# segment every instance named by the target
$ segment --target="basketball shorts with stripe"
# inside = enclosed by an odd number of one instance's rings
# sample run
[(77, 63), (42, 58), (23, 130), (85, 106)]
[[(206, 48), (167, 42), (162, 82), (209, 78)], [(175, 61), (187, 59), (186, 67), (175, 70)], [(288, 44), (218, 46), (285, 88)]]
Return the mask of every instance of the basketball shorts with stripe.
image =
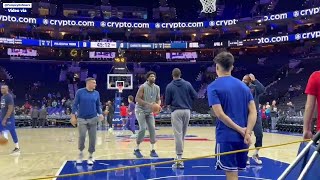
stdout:
[[(246, 168), (246, 162), (248, 158), (248, 152), (243, 152), (239, 153), (226, 155), (216, 157), (216, 170), (232, 171), (245, 170)], [(215, 153), (221, 153), (239, 150), (246, 149), (248, 149), (248, 145), (244, 143), (240, 142), (225, 142), (223, 143), (218, 143), (216, 144)]]

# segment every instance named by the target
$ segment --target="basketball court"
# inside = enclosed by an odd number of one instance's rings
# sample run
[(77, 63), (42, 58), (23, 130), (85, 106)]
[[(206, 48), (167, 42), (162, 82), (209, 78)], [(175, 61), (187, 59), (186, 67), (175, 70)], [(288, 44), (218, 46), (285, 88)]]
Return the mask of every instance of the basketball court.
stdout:
[[(158, 140), (156, 147), (160, 158), (154, 159), (150, 159), (149, 153), (150, 149), (150, 144), (147, 138), (141, 147), (145, 159), (136, 159), (132, 152), (135, 145), (135, 140), (129, 138), (130, 131), (115, 131), (112, 134), (107, 131), (98, 131), (97, 145), (95, 154), (96, 162), (92, 167), (87, 165), (85, 161), (79, 166), (74, 165), (78, 154), (77, 143), (78, 134), (77, 129), (73, 128), (17, 129), (20, 139), (22, 152), (20, 156), (8, 156), (12, 148), (11, 144), (0, 148), (0, 167), (3, 177), (8, 177), (5, 179), (27, 179), (68, 174), (127, 166), (131, 166), (172, 160), (175, 156), (175, 149), (172, 130), (170, 127), (160, 127), (157, 131)], [(98, 173), (57, 179), (164, 179), (168, 178), (175, 179), (208, 179), (214, 178), (219, 179), (225, 179), (224, 172), (214, 170), (214, 160), (210, 158), (197, 159), (199, 160), (185, 161), (185, 170), (173, 170), (171, 167), (172, 163), (155, 166), (149, 166), (105, 173)], [(276, 179), (295, 158), (298, 152), (299, 144), (290, 145), (261, 150), (264, 164), (261, 166), (255, 165), (253, 161), (246, 171), (240, 173), (240, 179)], [(215, 127), (190, 127), (185, 145), (184, 158), (192, 158), (214, 154), (215, 142)], [(301, 136), (297, 136), (269, 133), (264, 133), (264, 146), (284, 143), (301, 140)], [(85, 158), (89, 155), (85, 154)]]
[[(190, 126), (185, 141), (183, 158), (192, 160), (185, 161), (185, 169), (172, 169), (172, 162), (175, 155), (175, 143), (172, 128), (159, 126), (156, 132), (157, 138), (156, 148), (159, 158), (150, 158), (150, 146), (148, 135), (140, 147), (144, 158), (140, 159), (135, 158), (133, 152), (136, 145), (136, 139), (130, 138), (131, 131), (121, 130), (123, 124), (120, 114), (120, 108), (124, 95), (121, 97), (123, 91), (134, 89), (133, 78), (133, 74), (127, 74), (126, 58), (124, 56), (124, 51), (120, 51), (126, 43), (122, 43), (119, 47), (119, 56), (113, 60), (114, 66), (107, 76), (107, 83), (105, 86), (112, 95), (115, 94), (114, 103), (115, 111), (113, 120), (115, 131), (98, 130), (97, 136), (96, 151), (94, 155), (95, 162), (93, 166), (88, 165), (86, 161), (81, 164), (76, 164), (76, 160), (79, 154), (78, 145), (78, 129), (69, 127), (33, 129), (29, 128), (17, 128), (18, 136), (22, 154), (14, 156), (9, 155), (13, 147), (11, 136), (8, 144), (0, 147), (0, 170), (1, 174), (0, 179), (30, 179), (39, 179), (94, 180), (103, 179), (112, 180), (117, 179), (121, 180), (168, 179), (177, 179), (181, 180), (186, 179), (192, 180), (213, 179), (226, 179), (225, 172), (215, 170), (215, 160), (214, 153), (216, 141), (215, 132), (215, 127), (211, 126), (201, 127)], [(263, 142), (263, 146), (279, 145), (275, 147), (269, 148), (262, 148), (259, 153), (263, 164), (258, 166), (251, 159), (251, 164), (247, 166), (246, 170), (239, 172), (239, 179), (253, 179), (264, 180), (277, 179), (295, 159), (298, 153), (302, 139), (301, 134), (264, 133)], [(209, 16), (217, 11), (216, 0), (199, 0), (203, 7), (201, 12)], [(206, 21), (206, 26), (213, 29), (217, 25), (215, 21)], [(164, 42), (154, 46), (165, 47)], [(224, 24), (231, 23), (227, 21), (235, 22), (235, 20), (225, 20)], [(160, 28), (160, 23), (152, 25), (156, 28)], [(88, 146), (88, 136), (86, 139), (86, 150)], [(89, 154), (85, 152), (85, 160), (88, 158)], [(280, 144), (295, 142), (288, 145), (280, 145)], [(252, 156), (253, 152), (251, 150), (248, 155)], [(314, 174), (315, 177), (320, 177), (320, 174)], [(100, 26), (105, 27), (105, 21)], [(70, 120), (66, 120), (66, 125)]]

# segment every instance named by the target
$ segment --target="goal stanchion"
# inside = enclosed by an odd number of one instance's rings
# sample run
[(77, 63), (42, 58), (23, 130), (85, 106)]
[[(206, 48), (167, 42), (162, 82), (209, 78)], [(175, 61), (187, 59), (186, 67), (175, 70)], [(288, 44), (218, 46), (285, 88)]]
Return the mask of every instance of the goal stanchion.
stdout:
[(114, 109), (115, 109), (114, 113), (113, 124), (113, 129), (116, 130), (122, 130), (123, 123), (122, 120), (120, 113), (120, 110), (122, 99), (121, 95), (123, 92), (124, 87), (120, 85), (117, 86), (118, 91), (115, 94), (115, 101), (114, 105), (115, 105)]

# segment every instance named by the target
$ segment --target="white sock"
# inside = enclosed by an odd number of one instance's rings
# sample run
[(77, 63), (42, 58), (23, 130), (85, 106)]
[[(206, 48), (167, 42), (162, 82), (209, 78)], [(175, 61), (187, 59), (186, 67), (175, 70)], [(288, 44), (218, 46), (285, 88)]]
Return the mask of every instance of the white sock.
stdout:
[(15, 143), (15, 147), (19, 149), (19, 144), (17, 143)]
[(91, 157), (93, 157), (93, 153), (89, 153), (89, 157), (93, 158)]
[(252, 155), (258, 155), (259, 151), (260, 150), (255, 150), (254, 154)]
[(8, 133), (9, 135), (8, 131), (3, 131), (2, 133), (5, 138), (8, 139)]
[(136, 150), (140, 149), (139, 148), (139, 144), (138, 143), (135, 149)]
[(177, 155), (177, 159), (180, 160), (182, 159), (182, 155)]
[(155, 144), (151, 144), (151, 150), (155, 150)]

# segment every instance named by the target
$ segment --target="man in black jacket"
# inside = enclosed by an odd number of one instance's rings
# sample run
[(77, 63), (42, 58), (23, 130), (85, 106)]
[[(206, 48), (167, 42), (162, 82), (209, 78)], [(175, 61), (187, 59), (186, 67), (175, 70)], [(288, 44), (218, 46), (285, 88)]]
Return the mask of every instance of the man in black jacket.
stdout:
[(38, 124), (39, 128), (41, 126), (42, 128), (46, 126), (45, 125), (47, 124), (47, 118), (48, 112), (47, 114), (47, 109), (44, 104), (41, 109), (39, 111), (39, 119)]
[(38, 123), (37, 124), (39, 117), (39, 111), (37, 106), (34, 106), (32, 109), (31, 114), (32, 124), (32, 128), (36, 128)]
[(115, 109), (113, 104), (112, 101), (108, 101), (107, 104), (108, 102), (108, 107), (107, 112), (108, 110), (107, 115), (107, 121), (109, 125), (109, 132), (112, 132), (113, 130), (113, 123), (114, 113)]
[[(166, 88), (165, 99), (165, 104), (170, 107), (171, 111), (172, 111), (171, 116), (171, 121), (174, 133), (176, 148), (177, 160), (182, 159), (184, 139), (186, 133), (190, 118), (191, 113), (190, 111), (192, 108), (192, 104), (195, 98), (197, 98), (197, 93), (194, 89), (190, 83), (182, 79), (181, 78), (181, 73), (180, 69), (176, 68), (172, 71), (173, 81), (169, 84), (168, 84)], [(180, 169), (184, 168), (183, 163), (179, 161), (173, 165), (173, 168), (177, 168)]]
[[(249, 74), (244, 76), (242, 81), (249, 87), (253, 95), (254, 100), (257, 108), (257, 112), (259, 113), (259, 97), (264, 93), (266, 88), (257, 80), (253, 74)], [(257, 115), (257, 120), (253, 130), (256, 137), (256, 141), (255, 146), (256, 148), (261, 147), (262, 147), (263, 132), (262, 121), (261, 116)], [(262, 162), (259, 158), (258, 152), (260, 151), (258, 150), (256, 150), (253, 155), (252, 159), (258, 164), (260, 165), (263, 163)], [(247, 164), (250, 164), (250, 159), (248, 158)]]

